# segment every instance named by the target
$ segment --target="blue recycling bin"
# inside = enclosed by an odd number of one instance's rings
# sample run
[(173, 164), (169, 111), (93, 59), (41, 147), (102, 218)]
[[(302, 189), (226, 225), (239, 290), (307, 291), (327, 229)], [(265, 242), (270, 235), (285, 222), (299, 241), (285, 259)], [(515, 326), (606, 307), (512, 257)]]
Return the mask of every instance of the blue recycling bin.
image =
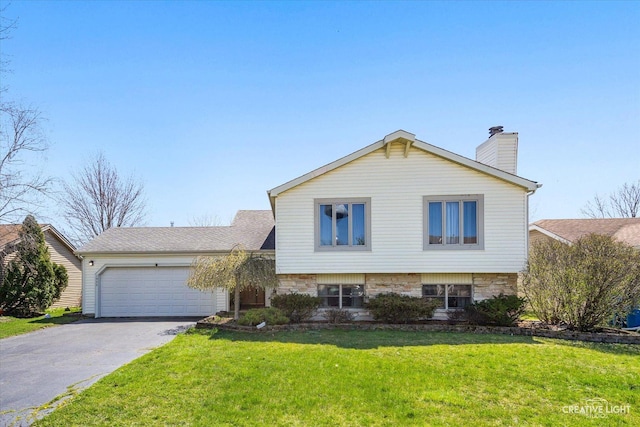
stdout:
[(627, 327), (630, 328), (640, 327), (640, 309), (634, 309), (627, 317)]

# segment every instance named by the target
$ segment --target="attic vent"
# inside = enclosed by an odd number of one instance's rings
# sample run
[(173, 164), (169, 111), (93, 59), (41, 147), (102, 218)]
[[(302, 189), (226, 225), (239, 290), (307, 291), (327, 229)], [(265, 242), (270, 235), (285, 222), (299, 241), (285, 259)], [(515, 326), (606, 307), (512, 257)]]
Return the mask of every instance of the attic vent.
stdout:
[(489, 129), (489, 135), (490, 137), (496, 134), (504, 132), (503, 131), (503, 126), (494, 126), (490, 128)]

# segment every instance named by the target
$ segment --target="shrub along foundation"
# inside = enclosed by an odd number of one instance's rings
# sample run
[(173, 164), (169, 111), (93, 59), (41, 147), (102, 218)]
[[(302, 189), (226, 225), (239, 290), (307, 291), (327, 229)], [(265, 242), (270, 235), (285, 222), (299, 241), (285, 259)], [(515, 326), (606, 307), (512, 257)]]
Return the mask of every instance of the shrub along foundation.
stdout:
[(524, 327), (477, 326), (471, 325), (453, 325), (442, 323), (410, 324), (386, 324), (370, 322), (359, 322), (339, 324), (331, 324), (324, 322), (314, 322), (273, 326), (267, 325), (260, 329), (254, 327), (240, 326), (233, 322), (216, 322), (209, 317), (196, 323), (196, 329), (215, 329), (239, 331), (254, 333), (285, 331), (325, 330), (333, 329), (348, 330), (386, 330), (409, 331), (440, 332), (459, 332), (485, 334), (494, 334), (532, 336), (590, 342), (640, 345), (640, 334), (634, 333), (611, 333), (601, 332), (595, 333), (563, 330), (558, 331), (532, 325)]

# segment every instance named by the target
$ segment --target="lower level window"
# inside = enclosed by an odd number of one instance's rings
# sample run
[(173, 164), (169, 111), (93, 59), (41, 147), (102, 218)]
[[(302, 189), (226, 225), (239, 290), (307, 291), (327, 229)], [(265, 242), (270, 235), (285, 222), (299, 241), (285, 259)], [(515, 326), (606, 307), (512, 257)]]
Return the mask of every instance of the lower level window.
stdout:
[(435, 300), (439, 302), (439, 308), (450, 309), (463, 308), (472, 303), (472, 285), (450, 285), (430, 284), (422, 286), (422, 294), (425, 299), (431, 300)]
[(364, 285), (319, 285), (318, 290), (318, 296), (322, 298), (322, 307), (345, 308), (358, 308), (363, 307), (364, 297)]

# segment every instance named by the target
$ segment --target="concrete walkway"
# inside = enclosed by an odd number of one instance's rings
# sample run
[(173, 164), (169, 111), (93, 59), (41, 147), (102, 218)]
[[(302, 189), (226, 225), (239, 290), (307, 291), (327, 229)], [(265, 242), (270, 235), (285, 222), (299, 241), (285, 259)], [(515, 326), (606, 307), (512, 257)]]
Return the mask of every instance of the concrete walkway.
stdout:
[(62, 394), (68, 392), (70, 387), (74, 390), (84, 389), (115, 369), (172, 340), (179, 333), (195, 323), (196, 319), (178, 319), (156, 318), (131, 319), (85, 319), (74, 323), (44, 329), (30, 333), (0, 340), (0, 426), (27, 426), (50, 411), (37, 411), (40, 407)]

